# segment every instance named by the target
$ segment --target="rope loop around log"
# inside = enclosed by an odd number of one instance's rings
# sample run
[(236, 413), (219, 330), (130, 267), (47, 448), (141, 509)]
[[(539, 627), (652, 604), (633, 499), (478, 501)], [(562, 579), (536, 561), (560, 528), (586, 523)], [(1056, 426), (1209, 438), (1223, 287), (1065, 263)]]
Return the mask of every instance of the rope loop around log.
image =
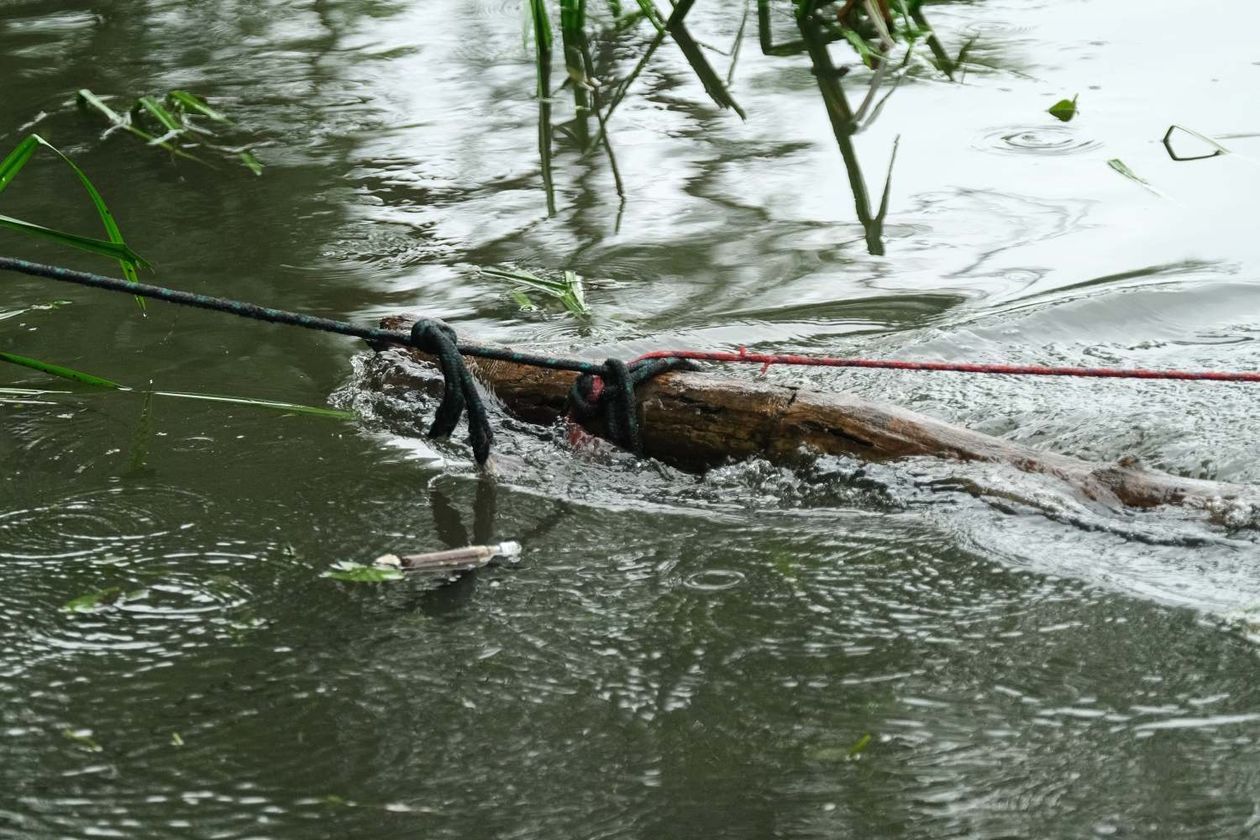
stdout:
[(603, 411), (606, 415), (608, 437), (613, 442), (637, 455), (642, 453), (642, 443), (635, 391), (637, 386), (660, 374), (676, 369), (696, 369), (694, 363), (679, 358), (658, 358), (637, 360), (630, 363), (610, 357), (604, 362), (600, 374), (584, 373), (577, 378), (570, 392), (569, 403), (571, 412), (582, 420), (594, 419)]
[(477, 463), (484, 465), (489, 457), (493, 436), (487, 412), (458, 347), (457, 336), (453, 328), (439, 319), (420, 319), (413, 325), (410, 335), (410, 345), (437, 358), (444, 382), (443, 397), (428, 433), (429, 438), (448, 437), (454, 430), (463, 414), (467, 411), (470, 443)]

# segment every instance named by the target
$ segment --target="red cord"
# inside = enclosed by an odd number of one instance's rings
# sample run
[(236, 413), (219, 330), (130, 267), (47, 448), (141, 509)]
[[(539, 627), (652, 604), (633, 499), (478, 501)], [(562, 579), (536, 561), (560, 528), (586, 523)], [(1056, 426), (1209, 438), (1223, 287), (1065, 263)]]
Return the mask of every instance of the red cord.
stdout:
[(679, 358), (704, 361), (762, 364), (762, 373), (771, 365), (865, 368), (986, 374), (1175, 380), (1245, 382), (1260, 382), (1260, 372), (1198, 371), (1073, 367), (892, 360), (799, 355), (795, 354), (769, 354), (749, 352), (742, 346), (738, 352), (675, 350), (650, 351), (639, 356), (634, 361), (663, 358)]

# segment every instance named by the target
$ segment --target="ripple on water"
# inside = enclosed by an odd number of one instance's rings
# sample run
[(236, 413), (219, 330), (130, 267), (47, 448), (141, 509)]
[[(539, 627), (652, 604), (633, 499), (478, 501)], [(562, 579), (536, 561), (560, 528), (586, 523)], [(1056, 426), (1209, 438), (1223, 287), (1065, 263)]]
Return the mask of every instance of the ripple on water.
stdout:
[(683, 585), (690, 589), (702, 592), (717, 592), (737, 587), (747, 579), (743, 573), (733, 570), (711, 569), (694, 573), (686, 577)]
[(169, 505), (172, 495), (177, 497), (184, 492), (167, 489), (161, 494), (164, 513), (139, 506), (120, 486), (71, 496), (55, 502), (0, 512), (0, 560), (39, 561), (108, 555), (114, 552), (134, 553), (140, 545), (180, 529), (191, 527), (193, 519), (182, 520), (169, 516), (179, 507)]
[(977, 145), (981, 150), (1020, 154), (1059, 155), (1074, 154), (1093, 150), (1102, 146), (1099, 142), (1081, 136), (1075, 128), (1065, 125), (1059, 126), (1009, 127), (992, 130), (984, 135)]

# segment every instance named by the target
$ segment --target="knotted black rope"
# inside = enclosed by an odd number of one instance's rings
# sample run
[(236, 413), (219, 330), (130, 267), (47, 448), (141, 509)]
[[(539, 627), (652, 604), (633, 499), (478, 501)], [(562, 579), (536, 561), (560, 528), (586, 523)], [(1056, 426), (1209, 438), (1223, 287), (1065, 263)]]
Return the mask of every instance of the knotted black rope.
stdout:
[[(676, 358), (643, 359), (629, 364), (613, 359), (600, 363), (519, 351), (509, 348), (458, 341), (454, 331), (441, 321), (426, 318), (416, 323), (410, 333), (374, 327), (364, 327), (333, 319), (258, 305), (244, 301), (207, 295), (0, 256), (0, 269), (58, 281), (160, 300), (184, 306), (227, 313), (251, 319), (361, 338), (376, 347), (390, 345), (411, 346), (437, 357), (444, 377), (444, 395), (428, 435), (435, 438), (451, 434), (465, 410), (469, 419), (469, 437), (477, 463), (486, 463), (493, 438), (487, 413), (462, 356), (471, 356), (581, 374), (571, 393), (571, 406), (581, 419), (590, 419), (607, 409), (609, 436), (618, 444), (640, 454), (641, 444), (634, 389), (652, 377), (670, 370), (695, 367), (691, 362)], [(602, 388), (595, 387), (596, 376), (604, 383)]]
[(453, 431), (466, 409), (468, 417), (469, 439), (477, 464), (484, 464), (489, 457), (493, 436), (486, 410), (476, 389), (475, 382), (467, 367), (459, 350), (455, 331), (443, 321), (436, 319), (420, 319), (413, 325), (410, 335), (410, 346), (436, 357), (444, 380), (443, 397), (428, 433), (430, 438), (448, 437)]
[[(677, 358), (645, 359), (628, 364), (621, 360), (611, 358), (605, 361), (598, 374), (587, 372), (578, 377), (569, 393), (569, 403), (572, 411), (580, 420), (590, 420), (605, 412), (608, 437), (615, 443), (636, 454), (642, 454), (642, 443), (634, 388), (653, 377), (671, 370), (696, 368), (692, 362)], [(597, 385), (597, 377), (602, 385)]]

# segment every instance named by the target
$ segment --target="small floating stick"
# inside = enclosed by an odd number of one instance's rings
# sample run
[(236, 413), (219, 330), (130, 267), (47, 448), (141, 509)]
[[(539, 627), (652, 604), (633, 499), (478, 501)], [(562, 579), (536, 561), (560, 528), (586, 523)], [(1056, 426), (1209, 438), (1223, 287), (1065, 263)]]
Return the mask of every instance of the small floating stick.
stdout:
[(519, 556), (522, 549), (520, 544), (514, 541), (509, 541), (494, 545), (471, 546), (457, 549), (428, 553), (404, 555), (387, 554), (375, 559), (374, 566), (397, 569), (404, 572), (426, 572), (440, 574), (457, 574), (485, 566), (493, 559), (497, 557), (513, 560)]

